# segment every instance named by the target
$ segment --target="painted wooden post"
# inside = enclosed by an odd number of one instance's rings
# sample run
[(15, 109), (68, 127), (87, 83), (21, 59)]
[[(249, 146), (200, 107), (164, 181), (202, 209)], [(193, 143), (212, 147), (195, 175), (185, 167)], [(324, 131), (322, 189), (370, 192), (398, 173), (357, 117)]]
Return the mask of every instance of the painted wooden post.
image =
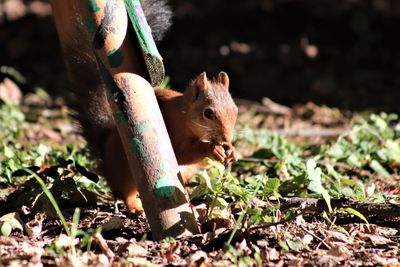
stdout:
[[(137, 179), (140, 195), (146, 215), (149, 221), (154, 239), (161, 239), (167, 236), (177, 237), (197, 233), (198, 229), (196, 221), (189, 203), (187, 194), (179, 179), (179, 170), (173, 150), (154, 92), (153, 88), (145, 78), (150, 79), (153, 85), (162, 81), (163, 71), (160, 67), (159, 62), (154, 64), (155, 69), (148, 71), (142, 54), (143, 50), (133, 30), (128, 30), (128, 17), (125, 4), (137, 4), (139, 1), (107, 0), (52, 0), (51, 2), (60, 40), (65, 56), (69, 56), (67, 52), (74, 46), (78, 46), (86, 53), (93, 53), (97, 61), (97, 66), (93, 66), (106, 85), (106, 96), (111, 107), (124, 148), (132, 171)], [(72, 69), (73, 64), (66, 65), (71, 71), (80, 71)]]

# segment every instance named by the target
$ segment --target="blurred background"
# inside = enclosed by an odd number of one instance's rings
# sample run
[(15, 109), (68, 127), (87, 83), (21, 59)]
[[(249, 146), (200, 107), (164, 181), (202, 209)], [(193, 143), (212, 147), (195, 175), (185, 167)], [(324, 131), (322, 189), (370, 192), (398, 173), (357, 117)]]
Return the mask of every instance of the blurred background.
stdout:
[[(193, 1), (169, 0), (174, 12), (173, 25), (166, 37), (159, 45), (159, 49), (164, 58), (166, 71), (173, 89), (183, 90), (191, 78), (205, 70), (210, 77), (223, 70), (229, 74), (231, 81), (231, 90), (234, 97), (259, 101), (263, 96), (285, 105), (302, 104), (311, 101), (320, 104), (344, 109), (400, 112), (400, 39), (398, 35), (400, 27), (400, 0), (246, 0), (197, 0)], [(48, 1), (1, 0), (0, 5), (0, 65), (12, 66), (25, 75), (29, 81), (23, 90), (31, 90), (33, 86), (41, 86), (55, 95), (60, 94), (67, 88), (67, 78)]]

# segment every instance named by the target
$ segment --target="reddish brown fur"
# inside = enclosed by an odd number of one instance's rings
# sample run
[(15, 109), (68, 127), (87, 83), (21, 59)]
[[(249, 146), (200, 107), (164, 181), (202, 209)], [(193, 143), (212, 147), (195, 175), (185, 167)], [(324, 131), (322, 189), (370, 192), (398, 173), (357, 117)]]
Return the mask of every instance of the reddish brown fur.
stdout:
[[(156, 95), (169, 135), (179, 165), (199, 164), (203, 158), (208, 157), (226, 164), (236, 161), (236, 154), (231, 144), (233, 128), (237, 117), (237, 109), (228, 91), (229, 81), (227, 75), (224, 73), (219, 75), (218, 81), (210, 82), (206, 79), (205, 74), (200, 75), (188, 88), (184, 94), (172, 90), (162, 89), (156, 90)], [(131, 175), (126, 157), (118, 134), (115, 129), (110, 135), (105, 145), (104, 174), (114, 194), (122, 198), (131, 212), (142, 211), (141, 204), (137, 197), (137, 186), (134, 175)], [(215, 113), (215, 120), (209, 120), (203, 117), (203, 110), (208, 107), (213, 109)], [(203, 137), (207, 137), (206, 143)], [(184, 177), (185, 181), (190, 177)]]

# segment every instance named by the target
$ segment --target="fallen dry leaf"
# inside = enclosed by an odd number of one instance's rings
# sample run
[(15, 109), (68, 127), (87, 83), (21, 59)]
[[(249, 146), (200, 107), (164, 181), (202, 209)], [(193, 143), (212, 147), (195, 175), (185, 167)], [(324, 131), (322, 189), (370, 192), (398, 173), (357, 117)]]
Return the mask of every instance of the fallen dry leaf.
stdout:
[(266, 257), (268, 261), (275, 261), (279, 260), (280, 254), (275, 248), (267, 248), (265, 252), (266, 253)]
[(326, 254), (321, 256), (316, 260), (316, 264), (319, 266), (338, 266), (339, 264), (342, 260), (340, 257), (336, 257), (331, 255), (329, 255)]
[(290, 266), (303, 266), (302, 261), (303, 263), (303, 259), (301, 258), (298, 258), (294, 259), (287, 261), (287, 265)]
[(207, 267), (211, 266), (210, 263), (209, 259), (207, 255), (204, 251), (196, 251), (196, 252), (190, 255), (189, 256), (187, 260), (187, 266), (190, 267)]
[(22, 100), (22, 93), (19, 87), (10, 79), (6, 77), (0, 84), (0, 100), (7, 104), (14, 104), (12, 105), (20, 104)]
[(343, 246), (333, 246), (326, 254), (340, 259), (340, 261), (345, 260), (350, 258), (352, 253), (351, 254), (350, 250)]
[(45, 217), (45, 214), (43, 213), (37, 213), (34, 219), (30, 221), (25, 224), (25, 230), (27, 233), (31, 238), (35, 238), (39, 237), (42, 232), (43, 226), (43, 221)]
[(398, 266), (400, 265), (399, 261), (396, 257), (388, 258), (380, 256), (376, 254), (373, 254), (372, 257), (373, 263), (377, 265), (386, 266)]
[(352, 237), (338, 231), (333, 230), (329, 230), (325, 232), (326, 236), (326, 238), (324, 241), (330, 244), (331, 242), (333, 245), (338, 242), (341, 243), (349, 243), (353, 242), (353, 238)]
[(18, 245), (18, 243), (14, 238), (10, 237), (2, 236), (0, 234), (0, 245), (8, 246), (12, 246), (14, 247)]
[(127, 245), (126, 250), (128, 251), (128, 255), (131, 257), (144, 257), (148, 255), (149, 253), (146, 249), (139, 245), (135, 242), (129, 241)]
[(364, 240), (370, 240), (371, 242), (374, 246), (392, 244), (396, 244), (393, 241), (385, 237), (378, 235), (369, 234), (361, 233), (360, 231), (359, 236), (360, 238)]
[(303, 245), (306, 246), (307, 246), (313, 241), (314, 237), (311, 235), (309, 234), (307, 234), (303, 236), (301, 240)]
[(207, 244), (219, 238), (222, 234), (226, 233), (227, 229), (225, 228), (219, 228), (212, 232), (207, 232), (204, 234), (203, 235), (201, 243), (203, 244)]

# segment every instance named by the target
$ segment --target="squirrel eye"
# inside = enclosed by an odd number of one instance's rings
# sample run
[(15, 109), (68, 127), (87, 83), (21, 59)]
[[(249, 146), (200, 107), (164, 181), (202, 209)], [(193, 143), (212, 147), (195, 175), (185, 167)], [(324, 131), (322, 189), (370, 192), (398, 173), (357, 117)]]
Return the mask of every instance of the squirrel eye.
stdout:
[(208, 119), (213, 119), (214, 115), (214, 112), (209, 108), (205, 108), (204, 111), (204, 117)]

